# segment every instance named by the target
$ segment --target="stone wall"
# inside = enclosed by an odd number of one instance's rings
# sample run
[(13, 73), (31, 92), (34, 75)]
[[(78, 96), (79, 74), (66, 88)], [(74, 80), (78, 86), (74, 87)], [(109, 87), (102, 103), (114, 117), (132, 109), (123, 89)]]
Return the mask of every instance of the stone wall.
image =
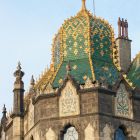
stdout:
[(134, 115), (134, 119), (140, 121), (140, 99), (134, 99), (133, 102), (133, 109)]
[(99, 113), (105, 114), (103, 113), (108, 114), (114, 114), (114, 100), (115, 96), (113, 92), (108, 91), (110, 90), (101, 89), (103, 90), (99, 90), (98, 94), (99, 98), (98, 97), (99, 102), (98, 100), (99, 104), (99, 111), (98, 109)]
[(92, 91), (94, 92), (90, 92), (82, 93), (80, 94), (81, 98), (80, 96), (80, 105), (81, 107), (80, 106), (81, 111), (81, 115), (89, 114), (93, 113), (97, 113), (98, 109), (98, 96), (97, 91)]
[(58, 97), (49, 97), (51, 98), (47, 98), (39, 100), (34, 106), (35, 106), (35, 123), (39, 121), (40, 119), (47, 118), (45, 119), (52, 118), (57, 118), (59, 113), (58, 104)]
[[(78, 133), (78, 139), (81, 140), (99, 140), (98, 135), (98, 116), (85, 116), (81, 117), (75, 116), (76, 117), (72, 117), (57, 119), (51, 119), (53, 120), (47, 119), (43, 119), (25, 135), (25, 140), (30, 140), (30, 137), (33, 136), (34, 138), (34, 140), (56, 140), (60, 139), (64, 130), (64, 129), (67, 125), (71, 125), (75, 127), (75, 128)], [(92, 135), (89, 135), (90, 134)]]
[[(60, 140), (66, 132), (70, 126), (75, 128), (77, 132), (78, 136), (78, 140), (113, 140), (115, 131), (121, 126), (125, 127), (128, 140), (140, 140), (140, 122), (138, 122), (139, 118), (139, 100), (133, 100), (134, 107), (134, 119), (130, 117), (127, 118), (119, 116), (115, 116), (115, 103), (116, 93), (110, 90), (103, 88), (97, 88), (83, 89), (77, 90), (73, 88), (71, 91), (72, 93), (67, 92), (63, 91), (63, 99), (61, 93), (62, 92), (55, 94), (42, 94), (35, 99), (32, 105), (32, 100), (29, 104), (28, 109), (24, 118), (24, 140), (30, 140), (34, 137), (34, 140)], [(68, 116), (60, 116), (60, 101), (64, 102), (65, 107), (68, 107), (72, 114), (75, 105), (80, 105), (75, 109), (81, 109), (76, 111), (76, 116), (75, 113)], [(12, 137), (13, 130), (12, 126), (6, 131), (6, 136), (13, 138)], [(67, 96), (69, 96), (74, 105), (70, 106), (69, 100), (67, 100)], [(58, 100), (61, 98), (63, 100)], [(128, 93), (130, 92), (128, 89)]]
[(13, 124), (11, 124), (6, 130), (6, 140), (14, 140), (13, 137)]

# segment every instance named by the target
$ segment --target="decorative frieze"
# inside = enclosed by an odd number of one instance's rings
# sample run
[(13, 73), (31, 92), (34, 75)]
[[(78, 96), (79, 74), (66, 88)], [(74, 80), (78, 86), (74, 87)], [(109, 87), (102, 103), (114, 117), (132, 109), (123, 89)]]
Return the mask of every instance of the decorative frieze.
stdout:
[(112, 135), (111, 137), (112, 133), (112, 132), (110, 127), (107, 123), (103, 129), (103, 140), (112, 140)]

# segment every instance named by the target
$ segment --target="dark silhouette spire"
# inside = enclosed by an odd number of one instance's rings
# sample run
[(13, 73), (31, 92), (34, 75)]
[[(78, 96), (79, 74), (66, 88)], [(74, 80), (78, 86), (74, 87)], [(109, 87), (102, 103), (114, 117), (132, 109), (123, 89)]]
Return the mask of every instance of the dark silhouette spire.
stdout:
[(7, 121), (6, 112), (7, 114), (6, 108), (4, 103), (3, 112), (2, 111), (3, 115), (1, 120), (1, 124), (4, 129), (6, 126)]
[(29, 91), (30, 93), (34, 93), (35, 91), (35, 87), (34, 89), (35, 83), (34, 76), (32, 75), (30, 83), (30, 87)]
[(34, 76), (32, 75), (30, 83), (31, 86), (34, 86), (35, 84)]
[(118, 23), (118, 38), (128, 39), (128, 23), (126, 19), (125, 21), (122, 17), (122, 20), (119, 16)]

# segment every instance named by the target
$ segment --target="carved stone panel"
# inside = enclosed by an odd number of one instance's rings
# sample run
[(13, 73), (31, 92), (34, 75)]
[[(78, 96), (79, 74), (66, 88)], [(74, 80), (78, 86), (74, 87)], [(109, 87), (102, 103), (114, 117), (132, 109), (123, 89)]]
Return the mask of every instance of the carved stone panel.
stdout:
[(103, 139), (106, 140), (112, 140), (111, 136), (112, 132), (110, 126), (107, 124), (106, 124), (103, 130)]
[(120, 86), (117, 92), (117, 95), (115, 101), (115, 114), (118, 116), (129, 118), (132, 118), (133, 114), (132, 115), (132, 110), (131, 101), (129, 97), (129, 94), (124, 85), (125, 84), (120, 84)]
[(94, 135), (95, 131), (92, 125), (89, 123), (85, 130), (85, 140), (95, 140), (95, 136)]
[(59, 100), (59, 113), (60, 117), (70, 116), (74, 115), (78, 115), (80, 112), (79, 101), (79, 97), (77, 93), (75, 88), (70, 81), (68, 81), (65, 88), (62, 90), (61, 96)]

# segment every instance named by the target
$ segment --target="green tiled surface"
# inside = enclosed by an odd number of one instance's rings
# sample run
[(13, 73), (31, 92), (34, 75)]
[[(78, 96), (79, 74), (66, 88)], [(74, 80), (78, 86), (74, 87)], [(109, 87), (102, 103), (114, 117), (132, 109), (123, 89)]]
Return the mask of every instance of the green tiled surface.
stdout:
[[(78, 60), (70, 61), (71, 71), (70, 73), (73, 78), (74, 76), (74, 78), (78, 83), (83, 84), (85, 82), (84, 77), (87, 77), (92, 78), (91, 70), (90, 69), (89, 60), (87, 59), (76, 59)], [(61, 78), (63, 80), (67, 74), (66, 69), (66, 67), (68, 63), (67, 61), (64, 61), (58, 72), (53, 84), (54, 87), (60, 87), (58, 86), (62, 84), (60, 83), (59, 82)]]
[(140, 87), (140, 57), (137, 57), (133, 62), (131, 66), (130, 70), (128, 74), (128, 78), (133, 82), (134, 86), (138, 87), (139, 89)]
[[(58, 87), (62, 82), (66, 75), (66, 66), (70, 61), (71, 70), (72, 68), (71, 74), (78, 83), (82, 84), (85, 82), (86, 78), (93, 78), (92, 76), (92, 72), (89, 59), (89, 53), (91, 54), (92, 64), (95, 76), (95, 80), (103, 81), (111, 85), (115, 84), (119, 76), (119, 73), (117, 69), (113, 63), (112, 54), (113, 54), (112, 47), (112, 31), (110, 28), (110, 26), (103, 21), (99, 19), (95, 19), (91, 16), (88, 17), (88, 18), (84, 15), (79, 15), (79, 16), (71, 18), (72, 19), (67, 20), (63, 26), (62, 42), (63, 50), (63, 61), (61, 66), (57, 73), (55, 78), (53, 84), (54, 87)], [(58, 57), (59, 53), (58, 54), (57, 52), (55, 57)], [(57, 63), (54, 65), (56, 66), (59, 64)], [(90, 41), (90, 47), (89, 44), (89, 39)], [(60, 47), (59, 44), (58, 47)], [(90, 28), (89, 27), (90, 24)], [(89, 32), (90, 29), (90, 33)]]

